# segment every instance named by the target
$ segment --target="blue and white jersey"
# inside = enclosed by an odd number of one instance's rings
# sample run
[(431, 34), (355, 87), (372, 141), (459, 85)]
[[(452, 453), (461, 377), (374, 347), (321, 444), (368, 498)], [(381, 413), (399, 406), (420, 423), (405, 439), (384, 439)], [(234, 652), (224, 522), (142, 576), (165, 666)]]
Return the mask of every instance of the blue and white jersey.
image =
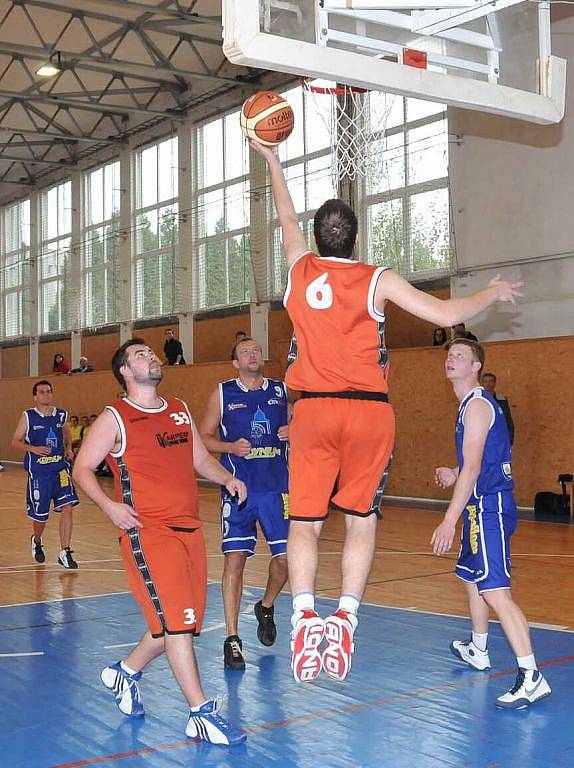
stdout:
[(58, 472), (66, 468), (65, 451), (63, 433), (64, 426), (67, 420), (67, 411), (54, 407), (51, 414), (45, 416), (35, 408), (24, 411), (27, 423), (27, 428), (24, 440), (31, 446), (49, 446), (51, 450), (50, 455), (40, 456), (30, 452), (25, 453), (24, 467), (34, 476), (44, 476)]
[(512, 475), (510, 438), (504, 413), (495, 399), (488, 391), (481, 387), (476, 387), (467, 394), (460, 403), (456, 423), (456, 430), (455, 435), (459, 469), (463, 469), (463, 462), (464, 418), (467, 407), (474, 399), (482, 399), (488, 403), (492, 410), (492, 416), (485, 445), (480, 472), (474, 491), (477, 497), (493, 494), (503, 491), (512, 491), (514, 487)]
[(221, 455), (221, 463), (234, 475), (246, 483), (248, 494), (261, 493), (288, 493), (288, 462), (287, 457), (288, 443), (279, 439), (277, 435), (279, 428), (288, 423), (287, 397), (285, 385), (282, 381), (278, 381), (265, 378), (261, 387), (255, 390), (247, 389), (239, 379), (228, 380), (219, 385), (221, 418), (220, 425), (220, 439), (229, 442), (233, 442), (241, 438), (247, 439), (251, 444), (251, 451), (246, 457), (240, 457), (227, 453)]

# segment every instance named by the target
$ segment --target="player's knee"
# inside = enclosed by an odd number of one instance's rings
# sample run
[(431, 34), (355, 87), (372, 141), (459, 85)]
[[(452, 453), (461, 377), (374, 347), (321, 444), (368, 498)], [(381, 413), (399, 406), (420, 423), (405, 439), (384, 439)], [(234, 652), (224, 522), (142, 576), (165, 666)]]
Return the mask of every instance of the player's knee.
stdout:
[(227, 573), (242, 573), (246, 562), (247, 556), (247, 552), (230, 552), (225, 554), (224, 568)]
[(506, 606), (512, 602), (512, 598), (510, 594), (510, 590), (502, 589), (504, 590), (494, 590), (481, 593), (481, 595), (489, 607), (498, 614)]

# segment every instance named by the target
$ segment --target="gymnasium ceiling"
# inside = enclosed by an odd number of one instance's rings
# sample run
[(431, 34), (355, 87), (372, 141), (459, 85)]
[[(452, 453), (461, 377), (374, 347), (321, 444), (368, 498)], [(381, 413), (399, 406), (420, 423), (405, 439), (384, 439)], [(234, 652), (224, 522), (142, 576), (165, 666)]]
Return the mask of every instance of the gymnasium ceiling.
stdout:
[[(249, 94), (264, 87), (276, 87), (286, 82), (286, 76), (231, 65), (222, 54), (221, 0), (31, 0), (0, 0), (0, 197), (3, 201), (26, 194), (27, 188), (45, 184), (56, 174), (77, 168), (79, 163), (105, 147), (124, 146), (129, 139), (158, 124), (176, 126), (187, 114), (197, 120), (240, 102)], [(44, 78), (35, 73), (42, 63), (59, 54), (63, 70), (54, 77)]]

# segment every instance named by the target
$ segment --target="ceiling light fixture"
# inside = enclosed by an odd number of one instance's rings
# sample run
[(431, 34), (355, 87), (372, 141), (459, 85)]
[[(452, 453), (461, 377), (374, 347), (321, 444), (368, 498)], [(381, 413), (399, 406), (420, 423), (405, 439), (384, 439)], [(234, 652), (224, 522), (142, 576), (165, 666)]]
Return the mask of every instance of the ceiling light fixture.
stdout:
[(45, 62), (36, 70), (36, 74), (42, 77), (52, 77), (60, 73), (63, 69), (60, 52), (55, 52), (50, 55), (49, 60)]

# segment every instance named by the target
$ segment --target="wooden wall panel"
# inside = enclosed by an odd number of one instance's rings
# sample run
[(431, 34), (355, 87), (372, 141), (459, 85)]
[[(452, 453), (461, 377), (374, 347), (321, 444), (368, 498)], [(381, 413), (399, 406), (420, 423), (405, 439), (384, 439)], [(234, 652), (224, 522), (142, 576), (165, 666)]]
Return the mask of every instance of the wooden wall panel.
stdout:
[[(70, 414), (87, 415), (100, 412), (105, 404), (112, 402), (122, 394), (120, 386), (109, 370), (89, 374), (70, 376), (45, 376), (52, 383), (55, 395), (54, 400), (55, 404), (68, 410)], [(201, 420), (208, 396), (218, 383), (234, 376), (235, 372), (231, 362), (164, 368), (164, 378), (159, 392), (181, 397), (187, 401), (194, 417), (197, 421)], [(18, 420), (22, 411), (33, 406), (31, 391), (35, 379), (29, 378), (0, 380), (0, 400), (3, 404), (0, 414), (0, 458), (10, 460), (18, 460), (22, 457), (10, 447), (11, 438)], [(265, 373), (274, 379), (281, 376), (280, 366), (273, 363), (267, 363)]]
[(108, 370), (113, 353), (119, 347), (120, 341), (120, 337), (118, 332), (83, 337), (81, 342), (82, 348), (82, 354), (88, 357), (89, 363), (93, 366), (95, 371)]
[(197, 320), (194, 324), (195, 363), (202, 363), (220, 361), (226, 361), (230, 359), (231, 351), (235, 342), (235, 335), (237, 331), (242, 330), (249, 335), (251, 331), (250, 316), (247, 312), (219, 318)]
[[(522, 506), (533, 506), (535, 493), (542, 490), (558, 491), (557, 477), (559, 473), (574, 472), (574, 410), (572, 406), (572, 382), (574, 378), (574, 337), (540, 339), (486, 343), (486, 369), (497, 374), (497, 392), (506, 396), (510, 403), (516, 430), (513, 461), (517, 500)], [(395, 458), (388, 486), (388, 493), (415, 497), (448, 498), (448, 494), (439, 490), (434, 484), (433, 471), (435, 466), (455, 464), (454, 425), (457, 403), (443, 372), (444, 351), (440, 349), (392, 350), (390, 387), (391, 399), (396, 409), (398, 429)]]
[(29, 348), (27, 344), (22, 346), (13, 347), (2, 349), (2, 378), (8, 378), (23, 377), (27, 376), (29, 369)]

